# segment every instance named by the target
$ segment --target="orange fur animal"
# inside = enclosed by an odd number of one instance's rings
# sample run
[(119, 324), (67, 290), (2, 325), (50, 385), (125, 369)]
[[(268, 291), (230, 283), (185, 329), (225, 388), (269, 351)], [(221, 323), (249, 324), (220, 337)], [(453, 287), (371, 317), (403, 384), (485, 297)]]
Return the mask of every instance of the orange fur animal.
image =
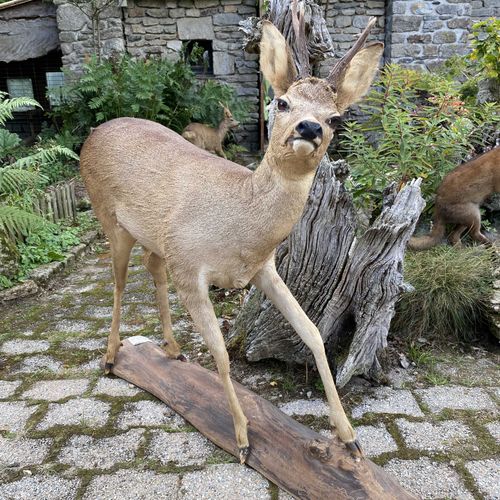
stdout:
[(182, 137), (195, 145), (212, 153), (218, 154), (220, 157), (226, 158), (222, 148), (222, 143), (228, 131), (239, 126), (239, 122), (234, 119), (230, 110), (220, 103), (223, 108), (224, 113), (224, 117), (216, 129), (210, 126), (198, 123), (191, 123), (186, 126), (182, 133)]
[(410, 249), (421, 250), (432, 248), (442, 240), (446, 231), (446, 224), (452, 224), (456, 226), (448, 238), (452, 245), (461, 245), (461, 235), (467, 230), (472, 238), (479, 243), (489, 244), (490, 240), (480, 232), (481, 223), (480, 206), (489, 195), (500, 191), (500, 146), (472, 160), (457, 167), (446, 175), (438, 189), (436, 195), (433, 225), (432, 231), (426, 236), (410, 239), (409, 245)]
[(370, 28), (376, 21), (372, 18), (367, 28), (347, 54), (333, 68), (325, 80), (304, 75), (298, 76), (285, 39), (269, 21), (263, 21), (260, 49), (261, 68), (274, 89), (277, 100), (275, 122), (266, 154), (255, 172), (202, 150), (171, 130), (150, 121), (131, 118), (119, 118), (98, 126), (84, 143), (81, 153), (81, 173), (89, 193), (95, 213), (109, 239), (115, 280), (113, 314), (106, 355), (106, 372), (110, 371), (120, 344), (119, 332), (121, 301), (125, 286), (131, 249), (137, 241), (145, 248), (144, 262), (155, 280), (167, 356), (178, 358), (181, 351), (173, 335), (169, 309), (167, 271), (181, 299), (215, 359), (233, 419), (236, 439), (242, 463), (249, 452), (247, 423), (229, 375), (229, 359), (222, 334), (208, 294), (211, 283), (221, 287), (243, 287), (251, 283), (264, 292), (290, 323), (307, 346), (312, 350), (330, 408), (330, 423), (339, 437), (355, 455), (361, 453), (355, 432), (347, 418), (336, 390), (320, 333), (306, 315), (277, 272), (274, 261), (275, 247), (287, 237), (303, 212), (317, 167), (333, 136), (336, 123), (348, 106), (361, 98), (369, 89), (383, 51), (383, 44), (378, 42), (364, 46)]

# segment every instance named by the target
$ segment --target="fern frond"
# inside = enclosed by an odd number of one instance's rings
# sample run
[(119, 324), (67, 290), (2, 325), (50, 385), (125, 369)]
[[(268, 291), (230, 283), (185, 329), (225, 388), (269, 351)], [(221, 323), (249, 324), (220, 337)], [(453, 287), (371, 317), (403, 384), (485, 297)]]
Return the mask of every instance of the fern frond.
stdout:
[(29, 156), (19, 159), (10, 166), (17, 169), (27, 168), (42, 164), (53, 162), (61, 156), (79, 161), (79, 157), (71, 150), (62, 146), (56, 145), (49, 148), (43, 149)]
[(41, 108), (40, 104), (35, 100), (31, 98), (23, 97), (19, 97), (8, 99), (4, 97), (8, 94), (5, 92), (0, 92), (0, 126), (3, 126), (7, 120), (13, 118), (13, 112), (17, 109), (24, 106), (36, 106)]
[(40, 175), (37, 173), (22, 169), (8, 168), (0, 168), (0, 194), (7, 193), (5, 194), (16, 193), (21, 194), (26, 188), (35, 187), (40, 181)]
[(0, 236), (4, 236), (10, 239), (13, 237), (18, 240), (27, 235), (41, 226), (46, 226), (51, 224), (41, 217), (35, 214), (19, 208), (7, 205), (8, 206), (0, 206)]

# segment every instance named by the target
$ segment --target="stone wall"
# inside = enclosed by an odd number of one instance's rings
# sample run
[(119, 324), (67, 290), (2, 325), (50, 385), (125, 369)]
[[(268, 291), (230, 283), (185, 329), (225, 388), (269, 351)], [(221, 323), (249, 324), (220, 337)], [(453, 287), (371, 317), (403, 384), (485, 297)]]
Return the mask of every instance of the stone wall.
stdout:
[(337, 59), (344, 55), (353, 45), (357, 37), (363, 30), (366, 26), (370, 17), (377, 16), (377, 22), (370, 36), (370, 40), (376, 40), (384, 41), (385, 13), (385, 0), (365, 0), (359, 1), (343, 0), (332, 2), (327, 2), (326, 15), (325, 19), (334, 44), (335, 55), (334, 59), (322, 62), (320, 66), (320, 75), (323, 77), (327, 75), (331, 67)]
[(387, 56), (391, 61), (410, 66), (431, 69), (450, 57), (454, 55), (463, 55), (469, 51), (468, 40), (471, 25), (478, 20), (500, 15), (500, 4), (498, 0), (440, 0), (432, 1), (392, 0), (388, 5), (388, 10), (387, 14), (389, 27), (386, 39), (387, 43)]
[[(144, 57), (154, 55), (174, 60), (178, 58), (182, 47), (182, 42), (186, 40), (211, 40), (213, 50), (213, 78), (228, 83), (235, 88), (237, 95), (249, 102), (251, 112), (247, 123), (241, 125), (235, 132), (239, 142), (252, 151), (258, 150), (258, 63), (256, 55), (245, 54), (242, 49), (242, 34), (238, 28), (239, 21), (256, 14), (255, 0), (128, 0), (127, 7), (110, 9), (102, 16), (101, 29), (102, 53), (106, 56), (114, 52), (126, 52), (137, 57)], [(93, 51), (92, 32), (88, 18), (75, 7), (69, 4), (60, 4), (57, 12), (64, 66), (73, 71), (79, 71), (86, 56)]]
[[(82, 64), (94, 51), (93, 31), (89, 17), (78, 8), (62, 0), (53, 0), (57, 6), (57, 22), (59, 30), (59, 36), (62, 54), (63, 67), (77, 74), (81, 72)], [(122, 21), (122, 9), (118, 7), (112, 7), (104, 11), (100, 17), (100, 32), (102, 55), (110, 55), (115, 52), (122, 52), (125, 48)]]

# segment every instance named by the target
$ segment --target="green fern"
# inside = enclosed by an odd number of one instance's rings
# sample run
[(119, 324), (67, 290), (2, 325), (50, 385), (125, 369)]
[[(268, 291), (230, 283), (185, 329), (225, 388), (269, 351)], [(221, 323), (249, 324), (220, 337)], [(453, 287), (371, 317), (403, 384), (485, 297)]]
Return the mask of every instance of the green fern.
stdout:
[(0, 196), (3, 194), (10, 194), (15, 193), (22, 194), (25, 189), (34, 188), (40, 183), (40, 176), (38, 173), (16, 168), (0, 168)]
[(41, 164), (54, 162), (61, 156), (79, 161), (79, 157), (74, 152), (67, 148), (59, 145), (55, 145), (48, 148), (44, 148), (33, 154), (19, 159), (12, 164), (11, 167), (20, 169), (23, 168), (30, 168)]
[(10, 240), (19, 240), (23, 236), (27, 236), (30, 232), (34, 231), (42, 226), (52, 225), (47, 220), (35, 214), (19, 208), (18, 207), (8, 206), (0, 206), (0, 238), (4, 237)]
[(7, 120), (13, 118), (13, 112), (17, 109), (24, 106), (34, 106), (41, 107), (35, 99), (24, 97), (11, 98), (11, 99), (6, 98), (7, 94), (6, 92), (0, 91), (0, 126), (3, 126)]

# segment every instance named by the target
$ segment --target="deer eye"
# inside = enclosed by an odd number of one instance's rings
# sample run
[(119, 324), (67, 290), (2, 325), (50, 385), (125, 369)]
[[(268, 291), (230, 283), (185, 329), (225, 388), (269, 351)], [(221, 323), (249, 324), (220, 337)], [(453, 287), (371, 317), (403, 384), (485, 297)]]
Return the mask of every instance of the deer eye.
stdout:
[(286, 111), (289, 109), (289, 105), (286, 101), (282, 99), (278, 99), (277, 102), (277, 107), (279, 111)]
[(330, 128), (335, 129), (341, 124), (342, 120), (343, 119), (339, 116), (333, 116), (329, 118), (326, 121), (327, 124)]

